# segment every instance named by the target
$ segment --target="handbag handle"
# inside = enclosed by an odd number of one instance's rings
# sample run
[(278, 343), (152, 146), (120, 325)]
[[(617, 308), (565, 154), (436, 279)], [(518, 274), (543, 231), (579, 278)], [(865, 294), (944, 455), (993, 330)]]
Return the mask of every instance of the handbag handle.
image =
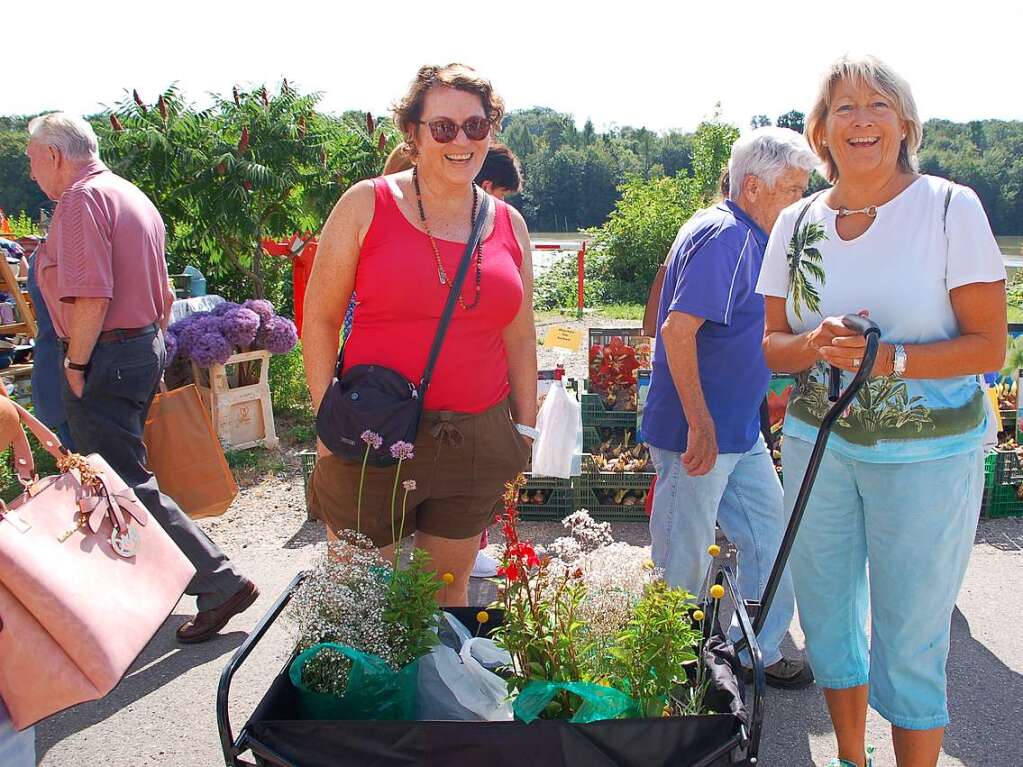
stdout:
[[(54, 433), (18, 403), (13, 400), (9, 400), (16, 410), (22, 425), (27, 426), (44, 448), (49, 453), (56, 459), (60, 459), (68, 452)], [(20, 428), (12, 443), (12, 447), (15, 459), (15, 471), (20, 481), (24, 484), (31, 481), (35, 475), (35, 468), (34, 461), (24, 428)]]

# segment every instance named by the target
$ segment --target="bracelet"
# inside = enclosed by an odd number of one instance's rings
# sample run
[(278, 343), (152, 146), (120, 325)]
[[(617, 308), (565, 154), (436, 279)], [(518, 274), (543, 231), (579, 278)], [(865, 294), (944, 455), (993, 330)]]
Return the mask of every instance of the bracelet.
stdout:
[(522, 436), (527, 437), (535, 441), (540, 436), (540, 432), (535, 428), (523, 424), (515, 423), (515, 428)]

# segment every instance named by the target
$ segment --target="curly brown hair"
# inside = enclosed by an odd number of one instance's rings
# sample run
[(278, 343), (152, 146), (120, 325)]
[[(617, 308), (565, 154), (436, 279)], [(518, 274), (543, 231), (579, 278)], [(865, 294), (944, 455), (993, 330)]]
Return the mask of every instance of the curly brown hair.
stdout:
[[(405, 95), (391, 107), (395, 124), (407, 138), (412, 133), (421, 119), (426, 95), (431, 88), (437, 85), (443, 85), (479, 96), (485, 113), (494, 128), (499, 130), (501, 121), (505, 113), (505, 105), (503, 99), (494, 91), (490, 81), (480, 75), (469, 66), (458, 63), (451, 63), (444, 66), (426, 65), (421, 67)], [(414, 149), (406, 140), (405, 151), (414, 154)]]

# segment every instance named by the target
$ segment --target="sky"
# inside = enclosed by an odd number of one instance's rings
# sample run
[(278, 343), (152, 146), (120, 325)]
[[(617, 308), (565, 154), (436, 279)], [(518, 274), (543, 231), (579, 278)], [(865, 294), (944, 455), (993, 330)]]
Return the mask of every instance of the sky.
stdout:
[(233, 84), (278, 84), (283, 76), (304, 91), (322, 91), (324, 111), (359, 109), (381, 114), (403, 93), (420, 64), (462, 61), (486, 74), (511, 109), (542, 105), (572, 114), (580, 125), (589, 117), (599, 130), (615, 124), (690, 131), (720, 104), (723, 117), (746, 129), (753, 114), (775, 117), (792, 109), (807, 111), (824, 67), (842, 53), (874, 53), (892, 65), (912, 85), (922, 119), (939, 117), (960, 121), (986, 118), (1023, 119), (1023, 4), (1017, 0), (976, 0), (966, 3), (859, 0), (839, 2), (691, 2), (535, 0), (495, 3), (350, 0), (332, 4), (293, 0), (278, 2), (219, 0), (51, 2), (35, 4), (6, 0), (3, 16), (8, 39), (0, 98), (0, 114), (25, 114), (60, 109), (87, 115), (117, 102), (135, 87), (148, 102), (174, 80), (197, 106), (208, 102), (210, 92), (228, 93)]

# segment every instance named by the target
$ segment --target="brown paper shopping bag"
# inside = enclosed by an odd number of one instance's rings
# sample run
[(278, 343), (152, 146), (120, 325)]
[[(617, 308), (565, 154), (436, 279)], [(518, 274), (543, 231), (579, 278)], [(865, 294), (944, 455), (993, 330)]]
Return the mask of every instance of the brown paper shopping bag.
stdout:
[(238, 489), (227, 463), (220, 443), (195, 385), (187, 386), (157, 394), (149, 411), (144, 432), (149, 468), (156, 475), (161, 491), (172, 497), (191, 518), (198, 518), (222, 515), (237, 495)]

